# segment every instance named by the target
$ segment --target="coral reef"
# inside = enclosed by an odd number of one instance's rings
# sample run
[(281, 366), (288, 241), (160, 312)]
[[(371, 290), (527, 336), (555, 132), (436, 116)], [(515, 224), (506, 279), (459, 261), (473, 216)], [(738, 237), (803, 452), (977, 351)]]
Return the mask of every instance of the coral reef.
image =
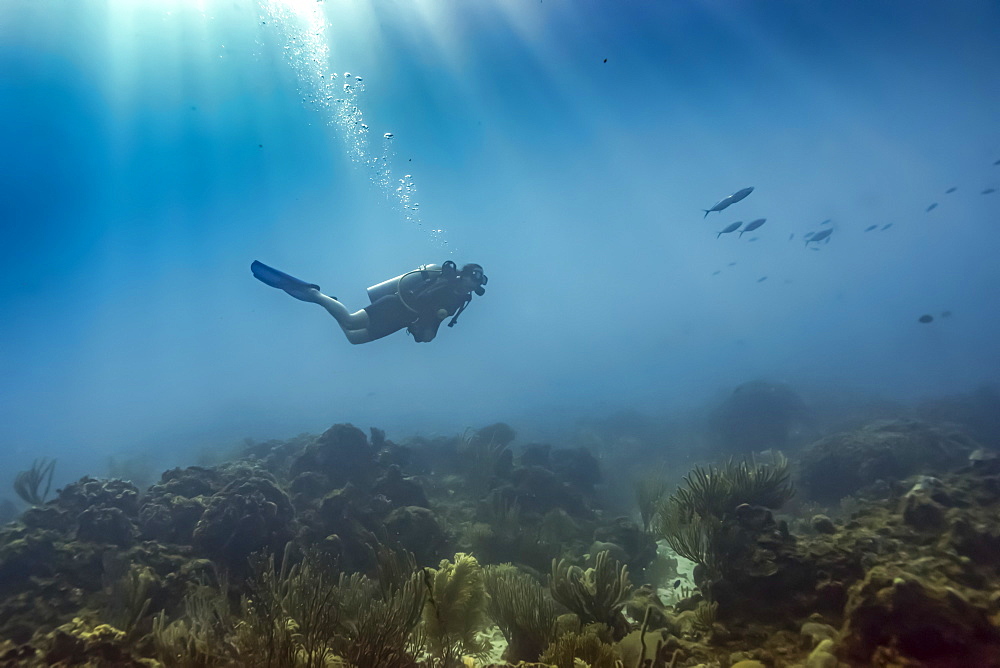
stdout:
[(879, 420), (852, 431), (834, 434), (823, 438), (808, 446), (803, 453), (799, 469), (799, 480), (805, 494), (810, 498), (823, 503), (833, 503), (879, 481), (897, 481), (918, 473), (932, 474), (938, 471), (948, 470), (964, 462), (978, 445), (960, 432), (949, 431), (912, 420)]
[[(694, 466), (678, 488), (648, 478), (634, 518), (610, 512), (597, 460), (578, 449), (533, 444), (516, 451), (514, 430), (502, 423), (452, 437), (395, 444), (374, 428), (370, 436), (350, 425), (335, 425), (319, 436), (247, 444), (245, 458), (210, 466), (171, 469), (145, 492), (124, 481), (81, 478), (0, 530), (0, 667), (62, 665), (443, 668), (502, 666), (714, 666), (766, 668), (1000, 666), (1000, 566), (1000, 458), (967, 456), (977, 444), (950, 427), (894, 419), (818, 440), (795, 466), (780, 455)], [(792, 499), (795, 469), (811, 500)]]
[(716, 450), (725, 453), (749, 453), (771, 448), (786, 449), (792, 444), (789, 439), (794, 428), (799, 425), (808, 424), (811, 420), (810, 413), (801, 398), (788, 385), (758, 380), (745, 383), (737, 387), (711, 414), (709, 421)]

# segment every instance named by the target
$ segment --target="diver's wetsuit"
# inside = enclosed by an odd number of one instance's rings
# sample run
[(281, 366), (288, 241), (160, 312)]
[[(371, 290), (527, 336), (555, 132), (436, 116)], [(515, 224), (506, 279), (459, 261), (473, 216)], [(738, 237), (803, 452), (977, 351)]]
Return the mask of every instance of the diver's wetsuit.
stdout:
[(385, 295), (363, 309), (368, 315), (367, 330), (372, 340), (384, 337), (406, 327), (417, 342), (427, 342), (434, 339), (443, 320), (454, 315), (466, 302), (468, 293), (457, 288), (457, 281), (434, 275), (423, 289), (412, 292), (403, 299), (399, 294)]

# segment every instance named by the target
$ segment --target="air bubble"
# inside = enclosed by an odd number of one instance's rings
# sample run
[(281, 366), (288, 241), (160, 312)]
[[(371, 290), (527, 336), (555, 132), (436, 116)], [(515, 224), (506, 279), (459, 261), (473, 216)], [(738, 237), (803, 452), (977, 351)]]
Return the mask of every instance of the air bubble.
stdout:
[(393, 139), (394, 137), (393, 133), (389, 132), (387, 132), (383, 135), (385, 139)]

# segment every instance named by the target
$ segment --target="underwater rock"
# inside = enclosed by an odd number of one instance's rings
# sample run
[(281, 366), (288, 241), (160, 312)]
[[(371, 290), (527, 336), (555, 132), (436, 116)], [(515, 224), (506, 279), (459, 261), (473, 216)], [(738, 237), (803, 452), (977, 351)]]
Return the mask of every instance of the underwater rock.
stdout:
[(907, 493), (903, 498), (901, 505), (901, 515), (906, 523), (918, 531), (927, 532), (937, 532), (945, 526), (945, 514), (947, 509), (933, 499), (928, 491), (923, 489), (915, 489)]
[(801, 460), (799, 480), (807, 496), (822, 503), (834, 503), (879, 480), (896, 481), (921, 473), (939, 473), (956, 467), (964, 463), (973, 446), (967, 441), (919, 422), (907, 420), (887, 420), (873, 422), (857, 430), (831, 435), (813, 443), (806, 449)]
[(998, 556), (1000, 552), (1000, 529), (995, 522), (990, 523), (973, 521), (969, 518), (957, 517), (952, 520), (949, 526), (948, 541), (957, 553), (972, 560), (976, 563), (991, 568), (996, 568)]
[(222, 476), (217, 470), (196, 466), (170, 469), (162, 474), (160, 482), (152, 486), (147, 492), (147, 496), (174, 495), (189, 498), (194, 498), (198, 496), (210, 496), (224, 487), (226, 483), (222, 480)]
[(829, 639), (836, 639), (837, 635), (837, 629), (830, 625), (819, 621), (813, 621), (812, 620), (803, 623), (800, 629), (800, 635), (809, 638), (814, 646), (818, 646), (823, 641)]
[(719, 451), (729, 453), (748, 453), (768, 449), (786, 449), (789, 445), (789, 437), (794, 427), (808, 423), (811, 418), (803, 400), (786, 384), (761, 381), (751, 381), (738, 386), (725, 401), (714, 410), (709, 419), (709, 426), (713, 434), (715, 448)]
[(377, 460), (380, 465), (385, 466), (395, 465), (401, 468), (407, 468), (415, 461), (415, 453), (411, 447), (397, 444), (385, 438), (385, 432), (374, 427), (370, 427), (370, 439), (372, 448), (377, 454)]
[[(621, 552), (616, 558), (626, 564), (631, 572), (636, 573), (640, 572), (650, 565), (656, 557), (657, 549), (656, 541), (651, 534), (644, 531), (633, 521), (626, 517), (618, 517), (609, 525), (597, 527), (594, 533), (594, 540), (602, 543), (615, 545)], [(598, 550), (592, 548), (590, 552), (595, 555)], [(608, 549), (606, 546), (600, 549)]]
[(421, 486), (412, 479), (404, 478), (399, 466), (393, 465), (374, 483), (373, 490), (376, 494), (382, 494), (390, 500), (393, 506), (418, 506), (429, 509), (429, 503)]
[(279, 554), (294, 534), (292, 524), (295, 518), (294, 510), (287, 496), (273, 481), (263, 477), (256, 477), (244, 480), (236, 480), (208, 500), (205, 510), (195, 527), (192, 536), (192, 544), (199, 553), (239, 573), (244, 572), (250, 554), (264, 549)]
[(633, 631), (624, 637), (617, 645), (622, 661), (616, 665), (627, 666), (668, 666), (673, 654), (680, 646), (679, 640), (668, 631), (662, 628), (656, 629), (652, 626), (643, 634), (641, 630)]
[(837, 668), (841, 665), (834, 652), (834, 641), (831, 639), (825, 639), (818, 644), (809, 655), (804, 668)]
[(598, 461), (588, 449), (581, 447), (576, 448), (562, 448), (554, 450), (551, 456), (552, 470), (562, 482), (588, 493), (592, 492), (595, 485), (601, 482), (602, 478)]
[(6, 524), (17, 518), (19, 512), (17, 507), (9, 498), (2, 498), (0, 501), (0, 525)]
[(875, 566), (852, 591), (845, 612), (845, 620), (839, 649), (843, 657), (857, 665), (873, 665), (876, 656), (885, 650), (898, 657), (896, 665), (909, 665), (903, 662), (909, 660), (935, 666), (975, 666), (983, 668), (1000, 666), (1000, 629), (990, 617), (987, 609), (974, 603), (954, 588), (930, 584), (896, 567)]
[(373, 497), (358, 487), (349, 483), (342, 488), (326, 495), (320, 503), (314, 517), (309, 512), (301, 518), (302, 522), (311, 526), (312, 531), (319, 531), (326, 536), (325, 542), (336, 547), (341, 560), (339, 565), (346, 570), (366, 571), (375, 566), (375, 551), (380, 542), (378, 536), (386, 537), (386, 528), (372, 508)]
[(624, 549), (620, 546), (614, 543), (598, 541), (594, 541), (587, 550), (588, 557), (587, 562), (587, 566), (593, 566), (596, 556), (602, 552), (608, 552), (613, 560), (623, 563), (626, 563), (628, 556)]
[(207, 499), (224, 488), (232, 473), (224, 474), (219, 470), (196, 467), (174, 468), (163, 473), (160, 482), (151, 486), (143, 497), (138, 516), (139, 535), (145, 540), (155, 540), (170, 544), (189, 545), (193, 543), (193, 533), (206, 508)]
[(73, 527), (73, 519), (70, 514), (51, 505), (30, 508), (21, 515), (21, 522), (30, 529), (49, 530), (61, 532), (68, 532)]
[(130, 482), (121, 480), (101, 480), (86, 476), (80, 480), (70, 484), (60, 491), (53, 504), (73, 514), (78, 514), (91, 507), (118, 508), (131, 518), (137, 517), (139, 505), (139, 492), (135, 485)]
[(815, 531), (822, 534), (833, 534), (837, 532), (836, 524), (827, 516), (822, 514), (816, 514), (810, 520), (810, 524)]
[(137, 531), (132, 522), (120, 508), (111, 507), (107, 508), (90, 507), (83, 511), (79, 516), (76, 531), (76, 540), (115, 545), (121, 547), (126, 547), (135, 541)]
[(992, 450), (1000, 450), (1000, 385), (985, 385), (972, 392), (943, 397), (922, 402), (916, 410), (920, 418), (934, 424), (948, 423), (959, 426), (969, 434), (973, 439)]
[(516, 434), (515, 430), (505, 423), (498, 422), (478, 429), (475, 433), (475, 439), (482, 443), (498, 447), (505, 447), (515, 440)]
[(178, 495), (166, 495), (159, 498), (150, 499), (140, 508), (138, 524), (141, 537), (145, 540), (154, 540), (173, 544), (188, 545), (192, 543), (194, 529), (205, 510), (205, 503), (202, 497), (191, 499)]
[(528, 444), (518, 458), (518, 464), (523, 467), (538, 466), (550, 471), (553, 469), (551, 457), (551, 445), (543, 444)]
[(632, 619), (641, 621), (649, 630), (665, 629), (672, 634), (676, 634), (680, 631), (673, 620), (672, 615), (664, 605), (652, 585), (644, 584), (636, 589), (626, 604), (625, 611)]
[(425, 507), (403, 506), (392, 511), (385, 520), (385, 528), (389, 539), (399, 547), (412, 553), (418, 564), (425, 565), (439, 562), (447, 544), (447, 540), (445, 534), (433, 513)]
[(330, 480), (323, 474), (311, 471), (306, 471), (297, 475), (291, 482), (289, 486), (289, 491), (292, 496), (296, 506), (304, 505), (312, 500), (320, 498), (325, 494), (331, 490)]
[(122, 668), (150, 666), (148, 660), (140, 660), (134, 657), (128, 647), (125, 632), (106, 624), (101, 624), (93, 627), (81, 618), (75, 618), (72, 622), (62, 625), (48, 637), (49, 648), (44, 657), (47, 665), (113, 666)]
[(335, 424), (304, 449), (291, 463), (288, 475), (293, 478), (306, 471), (320, 472), (326, 476), (334, 488), (339, 488), (349, 482), (359, 485), (371, 484), (377, 469), (375, 453), (364, 432), (350, 424)]

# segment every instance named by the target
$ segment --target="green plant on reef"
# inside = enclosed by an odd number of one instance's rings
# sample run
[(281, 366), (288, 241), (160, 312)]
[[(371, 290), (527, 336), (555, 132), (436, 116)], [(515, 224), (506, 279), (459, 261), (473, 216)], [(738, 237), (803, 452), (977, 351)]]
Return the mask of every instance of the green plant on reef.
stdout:
[[(13, 484), (16, 494), (27, 503), (33, 506), (43, 505), (50, 490), (56, 459), (49, 460), (44, 457), (33, 462), (31, 469), (19, 472), (16, 476)], [(44, 492), (38, 493), (43, 482), (45, 486)]]
[(102, 615), (106, 622), (125, 633), (125, 638), (130, 641), (139, 636), (151, 603), (150, 588), (157, 578), (149, 567), (134, 564), (130, 565), (123, 559), (116, 558), (110, 550), (102, 559), (104, 568), (103, 583), (109, 597)]
[(415, 664), (410, 649), (411, 636), (419, 620), (425, 596), (420, 571), (402, 572), (413, 559), (380, 557), (380, 576), (377, 582), (362, 574), (336, 575), (319, 551), (307, 550), (296, 563), (288, 546), (279, 567), (272, 555), (254, 555), (248, 593), (242, 597), (238, 616), (231, 613), (224, 593), (200, 586), (185, 598), (185, 616), (168, 624), (163, 612), (154, 619), (153, 635), (158, 657), (167, 667), (189, 668), (223, 666), (245, 666), (253, 668), (324, 668), (345, 665), (355, 668), (409, 668)]
[(694, 621), (697, 626), (705, 630), (711, 630), (717, 620), (718, 602), (701, 601), (698, 605), (694, 612)]
[(508, 449), (507, 444), (496, 442), (496, 434), (491, 434), (490, 440), (486, 440), (478, 433), (470, 428), (465, 430), (458, 443), (457, 450), (463, 469), (465, 480), (471, 490), (480, 496), (490, 489), (490, 481), (496, 474), (498, 465)]
[(375, 581), (361, 574), (342, 575), (334, 594), (341, 617), (336, 647), (338, 654), (353, 668), (407, 668), (414, 665), (412, 655), (414, 648), (413, 635), (420, 618), (426, 597), (420, 571), (414, 571), (397, 583), (390, 585)]
[(252, 559), (252, 574), (249, 584), (250, 591), (241, 600), (241, 621), (236, 625), (235, 644), (244, 661), (255, 661), (256, 665), (272, 667), (296, 665), (311, 668), (318, 668), (324, 665), (328, 657), (334, 654), (332, 644), (339, 611), (333, 603), (335, 577), (317, 552), (308, 552), (300, 562), (292, 565), (290, 550), (287, 546), (280, 568), (276, 568), (273, 554)]
[(611, 641), (611, 633), (607, 626), (600, 624), (594, 624), (587, 627), (580, 633), (572, 632), (565, 633), (549, 645), (541, 655), (539, 661), (543, 664), (556, 666), (560, 668), (577, 668), (583, 664), (592, 668), (620, 668), (621, 664), (618, 649)]
[(557, 615), (554, 602), (547, 594), (545, 588), (529, 575), (509, 564), (484, 567), (484, 583), (488, 594), (487, 613), (500, 629), (508, 643), (505, 659), (511, 663), (519, 661), (536, 661), (541, 653), (554, 639), (554, 632)]
[(790, 481), (789, 460), (779, 453), (775, 453), (772, 463), (758, 463), (753, 459), (736, 462), (732, 457), (720, 468), (712, 466), (705, 468), (696, 466), (684, 479), (685, 486), (678, 489), (668, 500), (676, 505), (683, 515), (712, 516), (722, 520), (729, 517), (739, 505), (763, 506), (774, 509), (779, 508), (794, 495), (794, 487)]
[(634, 490), (637, 503), (645, 531), (649, 531), (651, 522), (655, 513), (658, 502), (666, 495), (669, 488), (669, 482), (661, 475), (654, 475), (641, 478), (634, 483)]
[(427, 651), (433, 657), (434, 665), (444, 668), (450, 668), (457, 665), (463, 655), (470, 655), (479, 658), (485, 657), (491, 649), (488, 639), (480, 635), (488, 623), (486, 608), (487, 600), (483, 570), (473, 556), (458, 552), (453, 563), (443, 559), (438, 569), (424, 568), (423, 573), (428, 597), (424, 606), (422, 631)]
[(680, 555), (702, 566), (708, 581), (712, 582), (724, 577), (726, 570), (737, 563), (737, 557), (746, 550), (746, 537), (735, 520), (740, 506), (761, 506), (773, 509), (779, 508), (794, 495), (794, 488), (789, 479), (789, 461), (779, 453), (771, 463), (759, 463), (752, 459), (737, 462), (731, 458), (721, 467), (696, 467), (684, 479), (684, 485), (668, 498), (659, 500), (651, 525), (654, 532), (663, 539)]
[(550, 588), (553, 598), (578, 615), (583, 623), (604, 623), (614, 630), (616, 637), (621, 638), (627, 631), (627, 624), (621, 612), (633, 589), (629, 580), (627, 567), (612, 558), (609, 551), (603, 551), (597, 554), (594, 567), (585, 570), (564, 560), (553, 560), (550, 581)]
[(238, 620), (232, 613), (225, 594), (225, 583), (216, 588), (203, 582), (198, 584), (184, 596), (184, 616), (171, 622), (167, 621), (166, 614), (163, 610), (153, 618), (152, 638), (157, 659), (168, 668), (204, 668), (235, 665), (235, 648), (229, 640)]

